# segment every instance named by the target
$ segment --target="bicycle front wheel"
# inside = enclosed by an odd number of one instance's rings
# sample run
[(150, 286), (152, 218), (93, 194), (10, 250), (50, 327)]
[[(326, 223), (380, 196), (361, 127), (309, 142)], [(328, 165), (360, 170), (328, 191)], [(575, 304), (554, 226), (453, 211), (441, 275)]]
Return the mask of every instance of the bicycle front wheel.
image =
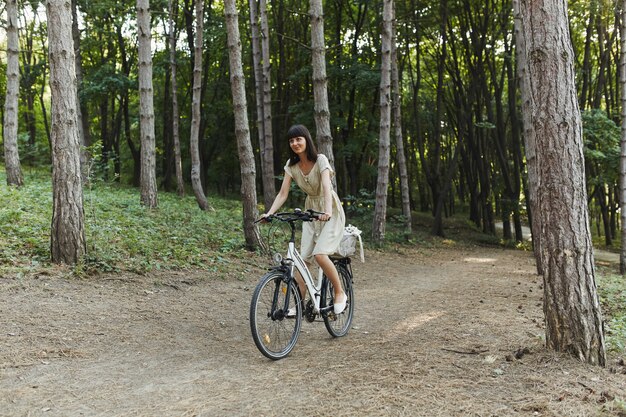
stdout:
[(297, 286), (293, 279), (285, 279), (283, 272), (273, 271), (262, 277), (253, 294), (250, 309), (250, 323), (253, 340), (262, 354), (273, 360), (277, 360), (287, 356), (294, 347), (300, 334), (302, 322), (302, 308)]
[[(347, 299), (346, 309), (341, 314), (335, 314), (332, 309), (323, 314), (324, 323), (327, 330), (333, 337), (338, 337), (345, 336), (348, 332), (352, 322), (354, 310), (354, 297), (351, 273), (347, 270), (345, 266), (336, 264), (337, 269), (342, 286), (348, 298)], [(322, 297), (321, 304), (324, 306), (332, 306), (334, 299), (334, 289), (329, 279), (324, 275), (324, 281), (322, 285)]]

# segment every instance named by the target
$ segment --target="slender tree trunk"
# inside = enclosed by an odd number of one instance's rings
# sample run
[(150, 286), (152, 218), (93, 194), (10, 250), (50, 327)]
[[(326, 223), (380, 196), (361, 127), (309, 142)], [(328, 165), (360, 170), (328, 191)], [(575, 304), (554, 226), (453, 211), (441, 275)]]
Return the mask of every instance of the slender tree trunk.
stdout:
[[(312, 74), (314, 98), (314, 115), (316, 127), (316, 138), (319, 150), (322, 154), (326, 155), (334, 172), (335, 170), (333, 148), (333, 142), (330, 125), (330, 114), (328, 100), (327, 85), (328, 83), (326, 71), (323, 9), (322, 0), (310, 0), (311, 34), (312, 58)], [(336, 180), (333, 176), (333, 185), (336, 189)]]
[[(42, 73), (42, 82), (40, 90), (39, 99), (44, 127), (46, 132), (46, 136), (51, 152), (51, 133), (47, 113), (46, 105), (45, 101), (47, 80), (46, 79), (46, 73), (45, 69)], [(82, 146), (81, 148), (81, 155), (82, 153)], [(81, 169), (82, 167), (82, 161), (81, 163)]]
[(141, 203), (149, 208), (156, 208), (158, 204), (156, 178), (156, 160), (155, 139), (152, 73), (151, 38), (149, 0), (138, 0), (136, 5), (137, 11), (138, 51), (140, 119), (141, 154), (141, 170), (140, 177)]
[(235, 133), (237, 141), (241, 173), (241, 192), (243, 208), (243, 222), (245, 239), (247, 248), (252, 250), (260, 244), (258, 232), (254, 222), (258, 216), (255, 178), (256, 174), (254, 158), (250, 138), (247, 113), (247, 105), (245, 91), (245, 81), (242, 66), (240, 34), (238, 24), (238, 16), (234, 0), (224, 0), (224, 10), (226, 21), (230, 68), (230, 76), (235, 122)]
[(394, 133), (396, 146), (396, 157), (400, 176), (400, 180), (403, 214), (406, 220), (404, 233), (408, 237), (412, 232), (412, 220), (410, 202), (408, 175), (404, 146), (402, 127), (401, 108), (402, 100), (397, 59), (396, 35), (395, 26), (395, 18), (394, 21), (392, 37), (391, 64), (392, 107)]
[(86, 148), (91, 145), (91, 141), (89, 127), (89, 120), (87, 112), (87, 107), (80, 101), (80, 89), (82, 85), (82, 62), (80, 46), (80, 33), (78, 25), (77, 3), (76, 0), (72, 0), (72, 34), (74, 46), (77, 87), (77, 113), (79, 121), (78, 127), (79, 131), (79, 136), (81, 147), (81, 174), (84, 182), (88, 181), (89, 173), (89, 156)]
[(86, 252), (86, 245), (84, 223), (83, 195), (81, 179), (80, 146), (78, 134), (77, 99), (74, 54), (71, 26), (71, 4), (63, 0), (47, 0), (47, 15), (50, 75), (52, 127), (51, 137), (52, 149), (53, 210), (51, 230), (51, 254), (52, 262), (57, 263), (76, 264)]
[(259, 0), (259, 7), (261, 27), (261, 49), (262, 61), (263, 109), (263, 126), (264, 136), (262, 152), (264, 156), (262, 162), (264, 165), (264, 196), (266, 207), (270, 207), (272, 200), (267, 200), (267, 196), (274, 196), (276, 192), (274, 172), (273, 122), (272, 113), (271, 72), (270, 39), (266, 0)]
[(263, 67), (260, 37), (259, 22), (259, 16), (257, 4), (257, 0), (249, 0), (251, 36), (253, 55), (253, 62), (255, 86), (255, 93), (257, 116), (257, 131), (259, 143), (264, 204), (266, 208), (270, 207), (275, 197), (273, 163), (273, 155), (266, 155), (265, 148), (265, 134), (264, 121), (265, 123), (263, 100), (264, 100), (263, 87)]
[(6, 6), (7, 14), (7, 60), (6, 75), (7, 79), (4, 118), (4, 131), (3, 129), (5, 166), (7, 177), (7, 184), (19, 187), (23, 186), (23, 179), (19, 156), (17, 135), (18, 131), (18, 108), (19, 86), (19, 52), (18, 25), (17, 0), (7, 0)]
[(372, 230), (372, 235), (373, 241), (377, 244), (381, 244), (384, 240), (385, 232), (387, 197), (387, 193), (389, 182), (390, 136), (391, 101), (391, 63), (393, 12), (394, 5), (392, 0), (383, 0), (382, 54), (380, 92), (380, 129), (378, 163), (378, 178), (376, 190), (376, 196), (375, 209)]
[(620, 200), (621, 236), (620, 265), (620, 273), (626, 276), (626, 0), (622, 0), (620, 4), (621, 23), (620, 27), (621, 31), (621, 37), (619, 71), (619, 81), (621, 89), (621, 137), (620, 168), (619, 172), (620, 178), (620, 189), (619, 196)]
[(175, 172), (177, 187), (177, 192), (180, 197), (185, 195), (182, 167), (181, 149), (180, 145), (179, 122), (178, 90), (177, 81), (177, 63), (176, 56), (177, 34), (175, 23), (178, 9), (178, 0), (168, 0), (169, 22), (170, 65), (171, 77), (172, 115), (172, 135), (174, 151), (174, 158)]
[(543, 260), (541, 256), (541, 219), (537, 199), (537, 194), (540, 181), (537, 171), (537, 159), (534, 128), (531, 119), (532, 110), (531, 105), (530, 80), (528, 70), (527, 57), (525, 53), (526, 45), (524, 35), (523, 20), (521, 15), (520, 0), (513, 0), (517, 70), (521, 99), (521, 105), (522, 127), (527, 169), (528, 206), (529, 220), (531, 230), (533, 249), (538, 275), (543, 275)]
[(546, 327), (546, 345), (550, 349), (569, 353), (588, 363), (605, 366), (606, 357), (601, 315), (595, 280), (593, 252), (589, 223), (585, 179), (581, 114), (577, 99), (573, 62), (574, 58), (570, 35), (566, 2), (559, 0), (520, 0), (524, 45), (522, 52), (527, 58), (529, 85), (532, 112), (528, 117), (533, 129), (529, 132), (536, 146), (537, 170), (540, 186), (535, 188), (539, 211), (535, 216), (541, 216), (541, 249), (544, 266), (544, 308)]
[(203, 33), (203, 0), (195, 0), (196, 20), (196, 27), (194, 53), (193, 87), (192, 100), (192, 116), (190, 138), (191, 166), (191, 178), (192, 186), (196, 200), (201, 210), (207, 210), (210, 208), (202, 186), (201, 175), (200, 177), (201, 166), (199, 144), (199, 137), (201, 117), (201, 96), (202, 74), (202, 55)]

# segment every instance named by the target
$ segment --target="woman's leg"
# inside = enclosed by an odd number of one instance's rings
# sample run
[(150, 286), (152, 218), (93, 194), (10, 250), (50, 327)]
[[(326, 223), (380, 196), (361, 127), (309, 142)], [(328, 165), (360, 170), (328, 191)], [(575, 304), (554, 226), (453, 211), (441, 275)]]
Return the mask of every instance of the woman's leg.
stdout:
[[(296, 273), (295, 275), (295, 279), (298, 285), (302, 302), (306, 298), (307, 292), (307, 288), (303, 278), (302, 277), (298, 269), (294, 268)], [(310, 265), (308, 262), (306, 267), (310, 269)]]
[(339, 276), (338, 272), (334, 264), (330, 259), (328, 255), (323, 254), (319, 254), (315, 256), (316, 261), (323, 271), (326, 276), (328, 277), (332, 284), (334, 289), (334, 297), (336, 301), (340, 297), (344, 297), (345, 295)]

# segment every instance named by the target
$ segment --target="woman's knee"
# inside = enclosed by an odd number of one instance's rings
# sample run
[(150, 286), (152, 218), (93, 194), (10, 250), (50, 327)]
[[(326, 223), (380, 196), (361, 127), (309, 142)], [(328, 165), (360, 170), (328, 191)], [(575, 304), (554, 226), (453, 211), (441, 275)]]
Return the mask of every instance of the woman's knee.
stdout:
[(322, 262), (328, 259), (328, 255), (324, 254), (315, 254), (314, 256), (315, 260), (319, 263), (321, 260)]

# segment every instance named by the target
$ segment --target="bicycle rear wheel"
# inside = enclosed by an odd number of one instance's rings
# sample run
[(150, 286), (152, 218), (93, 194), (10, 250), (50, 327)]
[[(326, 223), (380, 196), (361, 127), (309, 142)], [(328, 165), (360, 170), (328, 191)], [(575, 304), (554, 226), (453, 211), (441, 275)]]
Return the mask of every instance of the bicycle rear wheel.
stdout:
[[(338, 337), (345, 336), (348, 332), (352, 322), (354, 310), (354, 298), (352, 282), (352, 276), (346, 265), (336, 264), (336, 266), (342, 286), (348, 298), (345, 310), (339, 314), (335, 314), (332, 309), (323, 314), (324, 323), (327, 330), (333, 337)], [(334, 289), (329, 279), (324, 275), (324, 281), (322, 285), (322, 291), (321, 306), (332, 306), (334, 301)]]
[[(250, 309), (250, 325), (254, 342), (263, 355), (273, 360), (277, 360), (287, 356), (294, 347), (300, 334), (302, 322), (302, 308), (297, 286), (294, 280), (285, 280), (283, 272), (273, 271), (262, 277), (253, 294)], [(291, 310), (292, 314), (288, 314), (288, 310)]]

